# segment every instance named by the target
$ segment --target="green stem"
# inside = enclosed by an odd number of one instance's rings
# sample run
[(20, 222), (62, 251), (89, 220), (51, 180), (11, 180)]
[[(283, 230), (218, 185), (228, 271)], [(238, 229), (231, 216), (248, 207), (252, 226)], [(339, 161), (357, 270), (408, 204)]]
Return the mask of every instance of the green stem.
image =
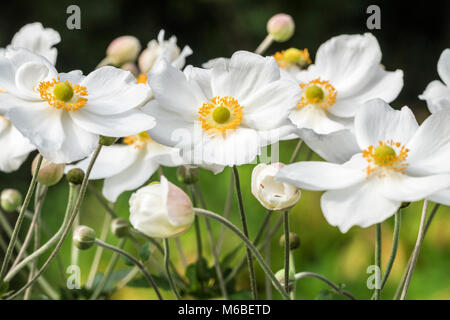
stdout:
[(167, 238), (163, 238), (164, 254), (164, 262), (165, 272), (169, 282), (171, 288), (177, 299), (178, 300), (182, 300), (182, 299), (177, 289), (170, 272), (170, 253), (169, 242)]
[[(225, 201), (223, 216), (227, 219), (229, 218), (231, 210), (230, 211), (233, 198), (234, 186), (234, 175), (232, 171), (230, 174), (230, 179), (228, 191), (227, 190), (226, 203)], [(221, 250), (225, 237), (225, 232), (226, 228), (222, 225), (219, 233), (219, 237), (217, 243), (217, 252), (221, 252)]]
[[(296, 270), (295, 266), (295, 262), (293, 252), (293, 250), (290, 250), (289, 257), (290, 255), (290, 261), (289, 266), (290, 264), (290, 269), (295, 275)], [(290, 294), (291, 299), (294, 300), (296, 299), (296, 281), (293, 282)]]
[(288, 211), (285, 211), (284, 213), (283, 211), (284, 230), (285, 243), (284, 246), (284, 268), (285, 274), (284, 279), (285, 289), (288, 293), (289, 291), (289, 279), (290, 257), (290, 247), (289, 226), (289, 218)]
[(248, 249), (254, 256), (261, 266), (266, 275), (268, 275), (274, 287), (279, 291), (283, 298), (289, 300), (290, 298), (284, 288), (276, 278), (269, 266), (265, 263), (264, 259), (261, 255), (258, 250), (243, 232), (226, 219), (219, 215), (207, 210), (199, 208), (193, 208), (197, 215), (204, 216), (215, 220), (226, 226), (228, 229), (234, 233), (244, 242)]
[[(266, 296), (266, 300), (272, 300), (272, 287), (270, 278), (266, 275), (265, 276), (265, 286)], [(266, 263), (270, 268), (271, 264), (271, 245), (267, 245), (265, 248), (265, 259)]]
[[(240, 215), (243, 228), (243, 232), (246, 238), (250, 237), (248, 236), (248, 230), (244, 208), (242, 195), (238, 170), (237, 166), (233, 166), (233, 171), (236, 187), (236, 192), (238, 200)], [(254, 300), (257, 300), (257, 287), (252, 254), (249, 248), (247, 246), (247, 262), (249, 270), (250, 283), (251, 287), (252, 295)]]
[(386, 283), (392, 269), (396, 256), (398, 248), (399, 239), (401, 224), (401, 210), (399, 209), (395, 214), (395, 218), (394, 229), (392, 247), (391, 252), (386, 269), (386, 270), (383, 276), (381, 284), (381, 290), (383, 289)]
[[(89, 300), (96, 300), (104, 288), (108, 281), (117, 263), (120, 256), (118, 252), (113, 252), (113, 254), (111, 257), (107, 267), (103, 276), (100, 282), (95, 289)], [(126, 238), (121, 238), (117, 246), (118, 249), (122, 249), (124, 247), (126, 240)], [(103, 248), (103, 246), (98, 246)]]
[(294, 163), (297, 158), (303, 144), (303, 142), (300, 138), (291, 156), (289, 163)]
[(100, 143), (93, 153), (90, 163), (88, 165), (85, 175), (83, 179), (77, 199), (71, 214), (68, 222), (59, 240), (54, 249), (41, 268), (31, 280), (15, 293), (8, 297), (8, 299), (12, 299), (28, 288), (46, 269), (54, 258), (58, 252), (71, 229), (74, 220), (80, 208), (82, 201), (83, 201), (88, 183), (90, 173), (95, 162), (102, 147)]
[(320, 280), (328, 285), (336, 291), (336, 292), (349, 298), (352, 300), (357, 300), (354, 296), (347, 291), (342, 289), (331, 281), (319, 274), (311, 272), (300, 272), (295, 275), (295, 280), (297, 281), (300, 279), (308, 277), (312, 277)]
[(428, 205), (428, 200), (424, 200), (424, 202), (421, 217), (418, 234), (415, 247), (412, 254), (412, 260), (407, 272), (405, 282), (400, 299), (405, 300), (409, 287), (410, 283), (418, 258), (420, 250), (423, 240), (425, 233), (425, 228), (426, 216)]
[[(377, 224), (376, 225), (376, 232), (375, 253), (375, 264), (380, 272), (381, 275), (381, 261), (382, 247), (382, 243), (381, 224), (379, 223)], [(374, 296), (375, 300), (380, 300), (381, 296), (381, 285), (380, 285), (378, 277), (376, 279), (375, 291)]]
[(163, 300), (163, 299), (155, 282), (153, 278), (150, 273), (149, 273), (141, 262), (131, 255), (125, 251), (121, 249), (111, 245), (104, 242), (99, 239), (95, 239), (95, 243), (107, 249), (117, 253), (125, 257), (133, 262), (140, 270), (141, 271), (148, 282), (153, 288), (155, 292), (159, 299), (159, 300)]
[(30, 184), (23, 203), (18, 216), (16, 223), (11, 236), (0, 271), (0, 284), (4, 280), (7, 270), (13, 251), (25, 214), (30, 201), (37, 183), (38, 172), (39, 172), (43, 158), (43, 156), (39, 155), (36, 167)]

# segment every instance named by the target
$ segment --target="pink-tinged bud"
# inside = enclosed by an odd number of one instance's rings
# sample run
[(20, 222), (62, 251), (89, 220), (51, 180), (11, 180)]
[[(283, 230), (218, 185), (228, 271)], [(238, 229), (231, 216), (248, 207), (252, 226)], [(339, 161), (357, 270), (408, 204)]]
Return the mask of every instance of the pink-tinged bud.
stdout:
[(121, 67), (122, 70), (129, 71), (136, 77), (139, 76), (139, 71), (136, 65), (136, 64), (129, 62), (124, 64)]
[[(48, 186), (52, 186), (58, 183), (64, 175), (65, 165), (64, 163), (59, 163), (59, 164), (51, 162), (44, 158), (42, 161), (38, 175), (37, 180), (40, 184)], [(32, 163), (32, 167), (31, 172), (33, 176), (38, 162), (39, 154), (34, 159)]]
[(191, 201), (185, 192), (170, 182), (163, 176), (160, 183), (153, 183), (138, 190), (132, 195), (129, 201), (130, 207), (130, 221), (133, 227), (139, 231), (150, 237), (159, 238), (165, 238), (177, 236), (186, 231), (191, 225), (195, 217)]
[(106, 54), (111, 64), (116, 66), (120, 66), (127, 62), (135, 61), (141, 49), (141, 46), (139, 41), (136, 37), (132, 36), (122, 36), (113, 40), (108, 47), (106, 51)]
[(253, 168), (251, 185), (252, 193), (261, 204), (266, 208), (270, 210), (277, 211), (287, 210), (293, 207), (301, 197), (301, 193), (299, 189), (292, 184), (275, 181), (275, 177), (284, 164), (280, 163), (274, 163), (272, 164), (260, 164)]
[(267, 26), (267, 32), (272, 36), (275, 41), (280, 42), (284, 42), (290, 39), (294, 33), (295, 29), (295, 25), (294, 21), (291, 16), (286, 14), (281, 13), (275, 15), (268, 21)]

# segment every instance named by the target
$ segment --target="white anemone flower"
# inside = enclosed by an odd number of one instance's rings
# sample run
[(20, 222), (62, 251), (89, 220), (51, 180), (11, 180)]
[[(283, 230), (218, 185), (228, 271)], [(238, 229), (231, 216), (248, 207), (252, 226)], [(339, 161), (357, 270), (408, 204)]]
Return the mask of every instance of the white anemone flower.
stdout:
[[(44, 28), (40, 22), (35, 22), (24, 26), (15, 34), (10, 44), (6, 48), (23, 48), (40, 55), (44, 57), (54, 65), (56, 63), (57, 53), (57, 49), (53, 47), (61, 41), (59, 33), (53, 29), (49, 28)], [(0, 49), (1, 54), (5, 52), (5, 49)]]
[(0, 56), (0, 86), (5, 92), (0, 93), (0, 114), (4, 116), (26, 137), (34, 144), (42, 155), (49, 160), (56, 163), (66, 163), (82, 159), (92, 153), (98, 142), (99, 135), (121, 137), (139, 133), (153, 127), (155, 120), (138, 109), (148, 99), (149, 90), (146, 85), (138, 84), (130, 72), (107, 66), (100, 68), (85, 76), (79, 70), (68, 73), (58, 73), (54, 67), (48, 60), (25, 49), (8, 49), (4, 56)]
[(361, 151), (342, 164), (323, 162), (299, 162), (282, 168), (277, 176), (280, 181), (288, 182), (306, 190), (325, 191), (321, 199), (321, 207), (325, 217), (330, 224), (338, 227), (342, 232), (346, 232), (354, 225), (365, 227), (384, 221), (398, 210), (402, 202), (416, 201), (437, 195), (446, 196), (441, 192), (450, 186), (450, 130), (448, 124), (450, 120), (450, 110), (444, 110), (432, 115), (419, 127), (412, 112), (407, 106), (398, 111), (394, 110), (386, 103), (378, 98), (365, 104), (357, 113), (355, 119), (355, 136)]
[(149, 133), (157, 141), (163, 144), (179, 148), (184, 159), (190, 164), (210, 164), (228, 166), (244, 164), (253, 161), (261, 151), (261, 147), (277, 142), (283, 137), (291, 133), (292, 127), (288, 120), (288, 114), (294, 108), (300, 97), (299, 85), (290, 79), (281, 79), (279, 69), (273, 57), (265, 58), (249, 52), (242, 51), (234, 53), (230, 60), (223, 59), (214, 64), (213, 68), (207, 70), (188, 66), (183, 73), (163, 60), (150, 71), (149, 83), (155, 97), (144, 109), (157, 119), (157, 124)]
[(351, 128), (356, 111), (368, 100), (378, 98), (391, 102), (397, 97), (403, 86), (403, 73), (400, 69), (393, 72), (384, 71), (384, 67), (380, 64), (382, 55), (378, 42), (373, 35), (367, 33), (363, 35), (341, 35), (330, 39), (320, 46), (315, 57), (315, 63), (309, 66), (307, 70), (295, 72), (291, 71), (302, 88), (302, 95), (297, 107), (289, 116), (290, 120), (300, 129), (309, 129), (318, 134), (327, 134)]
[(17, 170), (27, 158), (30, 152), (34, 150), (35, 148), (29, 141), (28, 139), (24, 138), (22, 134), (12, 125), (10, 121), (0, 116), (0, 145), (2, 150), (0, 153), (0, 171), (9, 173)]
[[(177, 166), (182, 164), (182, 160), (179, 155), (179, 150), (162, 145), (156, 142), (145, 132), (138, 133), (140, 134), (125, 137), (122, 144), (117, 144), (105, 147), (103, 147), (90, 174), (89, 180), (105, 179), (102, 192), (106, 199), (112, 202), (116, 201), (119, 195), (125, 191), (134, 190), (143, 185), (153, 175), (160, 165), (167, 166)], [(90, 156), (76, 164), (66, 167), (66, 172), (73, 168), (80, 168), (85, 171), (90, 161)]]
[(450, 49), (445, 49), (442, 53), (438, 61), (437, 67), (438, 73), (440, 77), (443, 82), (436, 80), (430, 82), (423, 93), (418, 97), (422, 100), (426, 100), (428, 108), (431, 113), (437, 112), (445, 108), (450, 108)]

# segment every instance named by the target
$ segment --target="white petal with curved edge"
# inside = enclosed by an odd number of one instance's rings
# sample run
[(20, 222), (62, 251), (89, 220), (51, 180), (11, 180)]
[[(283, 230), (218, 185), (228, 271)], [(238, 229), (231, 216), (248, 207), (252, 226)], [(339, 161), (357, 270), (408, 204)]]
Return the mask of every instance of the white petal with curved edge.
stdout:
[(317, 52), (315, 62), (318, 74), (320, 74), (321, 79), (330, 81), (337, 91), (340, 98), (344, 98), (349, 96), (358, 91), (376, 71), (380, 63), (382, 54), (378, 43), (375, 37), (369, 33), (362, 35), (342, 35), (332, 38), (321, 45)]
[(355, 133), (356, 139), (361, 149), (365, 149), (371, 145), (376, 146), (380, 141), (384, 142), (392, 140), (395, 142), (399, 142), (404, 145), (408, 143), (419, 127), (412, 111), (407, 107), (403, 107), (400, 111), (392, 109), (387, 103), (380, 99), (373, 99), (366, 103), (362, 107), (356, 114), (355, 119)]
[(450, 125), (450, 109), (444, 109), (431, 115), (425, 120), (406, 146), (411, 151), (409, 151), (407, 160), (409, 164), (408, 171), (417, 174), (429, 174), (450, 172)]
[(230, 96), (236, 98), (239, 102), (248, 97), (256, 90), (274, 81), (280, 79), (280, 73), (278, 65), (273, 57), (263, 57), (259, 55), (245, 51), (238, 51), (233, 54), (230, 60), (221, 60), (215, 63), (212, 70), (212, 86), (214, 96)]
[(406, 174), (393, 174), (380, 179), (382, 184), (382, 188), (380, 188), (380, 192), (387, 198), (398, 201), (417, 201), (425, 198), (436, 192), (450, 187), (450, 174), (444, 174), (421, 177), (413, 177)]
[(142, 153), (136, 160), (133, 165), (129, 167), (123, 171), (119, 174), (109, 178), (105, 179), (102, 191), (104, 196), (111, 202), (115, 202), (119, 195), (125, 191), (133, 190), (143, 185), (151, 176), (157, 169), (159, 165), (151, 161), (144, 161), (144, 156)]
[(100, 115), (115, 115), (137, 107), (141, 105), (149, 98), (150, 94), (148, 86), (144, 84), (137, 84), (134, 76), (128, 71), (109, 66), (104, 66), (94, 71), (85, 77), (79, 84), (86, 87), (88, 92), (88, 103), (82, 108), (86, 111)]
[(450, 49), (445, 49), (442, 53), (438, 61), (437, 70), (438, 68), (438, 73), (441, 78), (446, 85), (450, 87)]
[(299, 129), (310, 129), (319, 134), (327, 134), (345, 129), (344, 125), (329, 118), (325, 112), (325, 111), (320, 108), (313, 106), (307, 106), (300, 109), (296, 108), (290, 113), (289, 118), (297, 127)]
[(290, 183), (300, 188), (317, 191), (323, 190), (340, 189), (348, 187), (359, 183), (365, 180), (366, 175), (363, 169), (366, 165), (360, 154), (355, 156), (349, 161), (342, 165), (338, 164), (323, 162), (312, 161), (304, 162), (299, 162), (282, 167), (277, 175), (277, 180)]
[[(104, 146), (100, 152), (92, 169), (89, 179), (90, 180), (102, 179), (111, 177), (120, 173), (127, 169), (129, 167), (133, 165), (139, 155), (141, 150), (139, 150), (129, 145), (113, 145), (109, 146)], [(79, 168), (86, 172), (88, 165), (91, 160), (91, 155), (89, 157), (73, 165), (67, 165), (65, 171), (67, 172), (74, 168)]]
[(422, 95), (419, 95), (419, 99), (426, 100), (428, 108), (431, 113), (437, 112), (445, 108), (450, 108), (450, 88), (446, 86), (438, 80), (433, 80), (435, 81), (430, 82), (426, 88)]
[(279, 80), (271, 83), (260, 88), (256, 88), (254, 92), (244, 99), (239, 102), (243, 107), (242, 125), (257, 129), (264, 130), (275, 128), (286, 122), (288, 116), (291, 111), (297, 104), (300, 99), (301, 93), (299, 86), (295, 82), (288, 80)]
[(337, 163), (343, 163), (349, 160), (354, 155), (361, 151), (352, 132), (350, 130), (346, 129), (338, 131), (325, 135), (321, 135), (314, 133), (314, 131), (307, 129), (303, 129), (297, 131), (299, 137), (317, 154), (327, 161)]
[(16, 70), (15, 77), (15, 82), (18, 96), (23, 99), (34, 101), (43, 101), (39, 94), (35, 89), (39, 87), (39, 83), (48, 79), (51, 71), (49, 69), (45, 64), (38, 62), (31, 61), (23, 64)]
[(204, 69), (195, 67), (188, 65), (183, 71), (186, 76), (187, 80), (191, 83), (195, 83), (199, 86), (205, 97), (213, 97), (212, 89), (211, 84), (211, 70)]
[(382, 196), (378, 191), (379, 187), (375, 181), (367, 180), (343, 189), (326, 191), (321, 198), (321, 207), (324, 215), (328, 223), (339, 228), (342, 233), (346, 233), (351, 227), (356, 225), (365, 228), (378, 223), (382, 222), (394, 214), (400, 206), (401, 202), (388, 199)]
[(155, 124), (155, 119), (138, 109), (132, 109), (122, 113), (109, 115), (101, 115), (95, 114), (81, 108), (79, 110), (70, 112), (70, 115), (75, 123), (87, 131), (97, 134), (112, 137), (124, 137), (142, 132), (152, 128)]
[(439, 191), (427, 197), (428, 200), (431, 201), (438, 203), (443, 204), (447, 206), (450, 206), (450, 189), (446, 189)]

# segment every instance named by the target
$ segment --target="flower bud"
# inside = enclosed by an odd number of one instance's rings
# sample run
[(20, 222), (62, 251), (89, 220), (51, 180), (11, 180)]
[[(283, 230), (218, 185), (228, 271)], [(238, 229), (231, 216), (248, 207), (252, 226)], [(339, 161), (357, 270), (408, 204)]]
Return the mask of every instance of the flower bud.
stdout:
[(119, 138), (114, 137), (100, 136), (99, 140), (99, 144), (103, 145), (104, 146), (110, 146), (115, 143), (118, 139)]
[(130, 225), (129, 225), (128, 221), (125, 220), (121, 218), (115, 218), (111, 223), (111, 231), (115, 236), (119, 238), (126, 237), (129, 233), (129, 229)]
[[(64, 174), (65, 164), (63, 163), (54, 163), (44, 158), (42, 161), (37, 178), (37, 181), (41, 184), (47, 186), (52, 186), (56, 184), (60, 181)], [(31, 171), (33, 176), (36, 169), (38, 161), (39, 155), (37, 155), (34, 159), (32, 163), (32, 167)]]
[(161, 238), (166, 238), (179, 235), (186, 231), (191, 225), (194, 220), (195, 216), (191, 202), (189, 198), (184, 191), (171, 183), (162, 175), (160, 183), (153, 183), (137, 190), (131, 197), (129, 201), (130, 207), (130, 220), (131, 224), (134, 228), (150, 237)]
[(79, 226), (74, 230), (73, 237), (73, 242), (76, 247), (81, 250), (86, 250), (92, 247), (95, 242), (96, 237), (96, 233), (95, 232), (92, 228), (82, 225), (83, 226)]
[(187, 185), (191, 184), (195, 184), (199, 179), (199, 172), (198, 168), (193, 166), (187, 165), (183, 165), (179, 167), (177, 171), (177, 175), (178, 181), (182, 183)]
[(251, 185), (252, 193), (265, 208), (275, 211), (287, 210), (293, 207), (301, 197), (301, 193), (299, 189), (292, 184), (276, 181), (275, 177), (278, 172), (285, 164), (280, 163), (275, 163), (271, 164), (260, 164), (253, 168)]
[(122, 70), (129, 71), (136, 77), (139, 75), (139, 71), (137, 67), (134, 63), (128, 62), (130, 63), (126, 63), (123, 65), (121, 67)]
[(122, 36), (113, 40), (108, 47), (106, 51), (106, 54), (109, 60), (112, 65), (119, 66), (127, 62), (135, 61), (141, 49), (141, 46), (139, 41), (136, 37), (132, 36)]
[[(284, 269), (280, 269), (275, 275), (276, 278), (280, 283), (284, 288), (285, 286), (285, 271)], [(289, 282), (287, 290), (288, 292), (292, 290), (293, 289), (293, 285), (295, 281), (295, 273), (290, 268), (289, 273)]]
[[(290, 232), (289, 235), (289, 244), (290, 250), (294, 250), (298, 248), (300, 245), (300, 239), (296, 233)], [(280, 242), (279, 240), (280, 246), (284, 248), (285, 244), (285, 235), (283, 234), (280, 238)]]
[(275, 41), (280, 42), (284, 42), (290, 39), (294, 32), (295, 28), (295, 24), (291, 16), (286, 14), (281, 13), (275, 15), (268, 21), (267, 26), (267, 32), (272, 36)]
[(22, 204), (23, 200), (22, 194), (19, 191), (15, 189), (4, 189), (1, 194), (0, 199), (2, 209), (8, 212), (12, 212), (18, 210)]
[(79, 168), (72, 168), (66, 175), (66, 179), (71, 183), (75, 185), (81, 185), (85, 175), (85, 174), (83, 170)]

